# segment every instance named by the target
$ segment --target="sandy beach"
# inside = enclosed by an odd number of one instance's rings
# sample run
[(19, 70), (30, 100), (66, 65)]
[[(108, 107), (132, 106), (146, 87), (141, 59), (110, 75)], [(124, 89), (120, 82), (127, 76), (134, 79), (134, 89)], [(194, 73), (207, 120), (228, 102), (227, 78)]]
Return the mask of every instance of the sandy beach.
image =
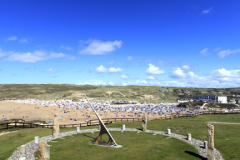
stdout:
[[(73, 107), (74, 103), (73, 104), (69, 103), (68, 107), (57, 106), (53, 104), (51, 105), (43, 105), (43, 103), (38, 103), (34, 102), (35, 104), (31, 101), (17, 101), (0, 101), (0, 112), (1, 120), (6, 119), (22, 119), (27, 121), (34, 120), (41, 120), (46, 122), (52, 125), (52, 120), (56, 114), (58, 114), (59, 120), (60, 125), (67, 124), (73, 124), (84, 123), (89, 120), (96, 119), (97, 118), (93, 111), (89, 108), (78, 107)], [(97, 109), (96, 110), (102, 119), (105, 118), (141, 118), (142, 112), (135, 111), (131, 111), (131, 109), (123, 111), (118, 111), (110, 109), (101, 111)], [(159, 115), (153, 111), (147, 115), (149, 119), (155, 119), (165, 115)], [(127, 107), (136, 106), (137, 105), (107, 105), (108, 108), (123, 108)], [(169, 114), (167, 110), (166, 115), (170, 115)], [(101, 106), (103, 105), (97, 104), (93, 104)]]

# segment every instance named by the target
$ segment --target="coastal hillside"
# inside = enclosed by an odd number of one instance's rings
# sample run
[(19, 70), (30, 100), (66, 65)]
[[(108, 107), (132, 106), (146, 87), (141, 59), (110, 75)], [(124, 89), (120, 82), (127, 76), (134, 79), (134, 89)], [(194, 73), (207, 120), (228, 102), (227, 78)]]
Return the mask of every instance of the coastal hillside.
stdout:
[(90, 98), (105, 100), (129, 100), (141, 102), (175, 102), (179, 98), (192, 98), (193, 95), (221, 95), (228, 96), (229, 99), (236, 95), (240, 94), (240, 88), (186, 88), (172, 87), (150, 86), (106, 86), (84, 85), (80, 85), (58, 84), (21, 84), (2, 84), (0, 87), (0, 99), (22, 99), (29, 98), (46, 100), (55, 99), (79, 99), (84, 98), (83, 95), (86, 94)]

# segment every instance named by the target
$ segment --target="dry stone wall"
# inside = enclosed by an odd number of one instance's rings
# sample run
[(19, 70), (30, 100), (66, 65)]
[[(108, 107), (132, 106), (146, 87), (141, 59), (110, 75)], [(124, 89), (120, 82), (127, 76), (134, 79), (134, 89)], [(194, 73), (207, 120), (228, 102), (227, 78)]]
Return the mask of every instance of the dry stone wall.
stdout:
[[(199, 152), (202, 157), (206, 158), (207, 156), (207, 149), (205, 149), (204, 144), (204, 142), (193, 138), (190, 139), (192, 140), (188, 140), (187, 136), (185, 136), (177, 134), (172, 133), (168, 134), (167, 132), (151, 130), (148, 130), (145, 132), (153, 134), (154, 136), (159, 134), (161, 135), (168, 136), (174, 138), (176, 138), (185, 142), (188, 143), (196, 148)], [(88, 133), (99, 132), (99, 130), (97, 129), (88, 129), (84, 130), (80, 130), (79, 132), (75, 131), (66, 132), (60, 133), (58, 137), (55, 137), (51, 135), (40, 138), (39, 137), (39, 141), (43, 141), (48, 142), (52, 141), (57, 138), (62, 138), (66, 136), (70, 136), (75, 134)], [(38, 147), (38, 144), (35, 143), (34, 140), (26, 144), (26, 155), (25, 153), (26, 160), (35, 160), (34, 156), (34, 152), (37, 151)], [(11, 157), (8, 158), (8, 160), (19, 160), (19, 158), (23, 157), (20, 153), (20, 147), (18, 147), (14, 152)], [(215, 160), (224, 160), (220, 152), (215, 148), (214, 149)], [(138, 129), (130, 128), (125, 128), (124, 132), (127, 131), (131, 131), (138, 132), (140, 135), (142, 131)], [(123, 131), (122, 128), (108, 128), (109, 131)]]

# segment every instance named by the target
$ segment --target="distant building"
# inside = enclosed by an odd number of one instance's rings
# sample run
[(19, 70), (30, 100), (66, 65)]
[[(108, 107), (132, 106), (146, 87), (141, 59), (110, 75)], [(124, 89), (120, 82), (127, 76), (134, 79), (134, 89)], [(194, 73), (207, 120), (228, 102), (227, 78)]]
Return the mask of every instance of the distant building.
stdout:
[(233, 97), (240, 97), (240, 95), (233, 95)]
[(208, 95), (194, 95), (193, 98), (194, 101), (211, 102), (222, 103), (227, 103), (227, 97), (225, 96)]
[(180, 103), (192, 102), (194, 100), (190, 98), (179, 98), (176, 100)]
[(136, 104), (136, 102), (122, 101), (112, 101), (111, 104), (119, 104), (117, 105), (122, 104)]
[(80, 100), (78, 99), (72, 99), (72, 102), (80, 102)]
[(235, 99), (231, 99), (227, 101), (229, 102), (227, 103), (236, 104), (236, 100)]

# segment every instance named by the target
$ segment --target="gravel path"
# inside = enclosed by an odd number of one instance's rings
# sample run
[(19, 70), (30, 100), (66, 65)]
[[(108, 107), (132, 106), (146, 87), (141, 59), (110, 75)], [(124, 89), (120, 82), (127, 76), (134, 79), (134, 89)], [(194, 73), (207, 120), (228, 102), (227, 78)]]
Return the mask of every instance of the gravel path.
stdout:
[(226, 124), (240, 124), (240, 123), (235, 123), (223, 122), (207, 122), (209, 123), (213, 123)]
[[(193, 138), (189, 141), (188, 141), (186, 136), (181, 135), (172, 133), (170, 134), (165, 133), (167, 132), (151, 130), (147, 130), (147, 133), (153, 133), (151, 134), (156, 135), (158, 134), (171, 137), (176, 138), (185, 142), (188, 143), (196, 148), (199, 152), (202, 157), (206, 157), (207, 155), (207, 151), (208, 150), (204, 149), (204, 142), (201, 141)], [(19, 147), (13, 152), (12, 156), (7, 159), (8, 160), (18, 160), (22, 157), (24, 159), (23, 157), (26, 157), (26, 160), (35, 160), (34, 156), (34, 152), (37, 151), (38, 145), (33, 140), (28, 143), (24, 144), (26, 145), (26, 153), (25, 155), (21, 155), (20, 152), (20, 147)], [(58, 137), (53, 137), (52, 135), (39, 138), (39, 142), (42, 141), (50, 142), (51, 141), (58, 138), (62, 138), (66, 136), (70, 136), (76, 134), (92, 132), (99, 132), (99, 130), (97, 129), (89, 129), (85, 130), (80, 130), (80, 132), (72, 131), (60, 133)], [(215, 148), (215, 159), (218, 160), (224, 160), (220, 152)], [(134, 131), (140, 133), (143, 131), (137, 129), (131, 128), (126, 128), (125, 131)], [(122, 129), (120, 128), (108, 128), (109, 131), (122, 131)]]

